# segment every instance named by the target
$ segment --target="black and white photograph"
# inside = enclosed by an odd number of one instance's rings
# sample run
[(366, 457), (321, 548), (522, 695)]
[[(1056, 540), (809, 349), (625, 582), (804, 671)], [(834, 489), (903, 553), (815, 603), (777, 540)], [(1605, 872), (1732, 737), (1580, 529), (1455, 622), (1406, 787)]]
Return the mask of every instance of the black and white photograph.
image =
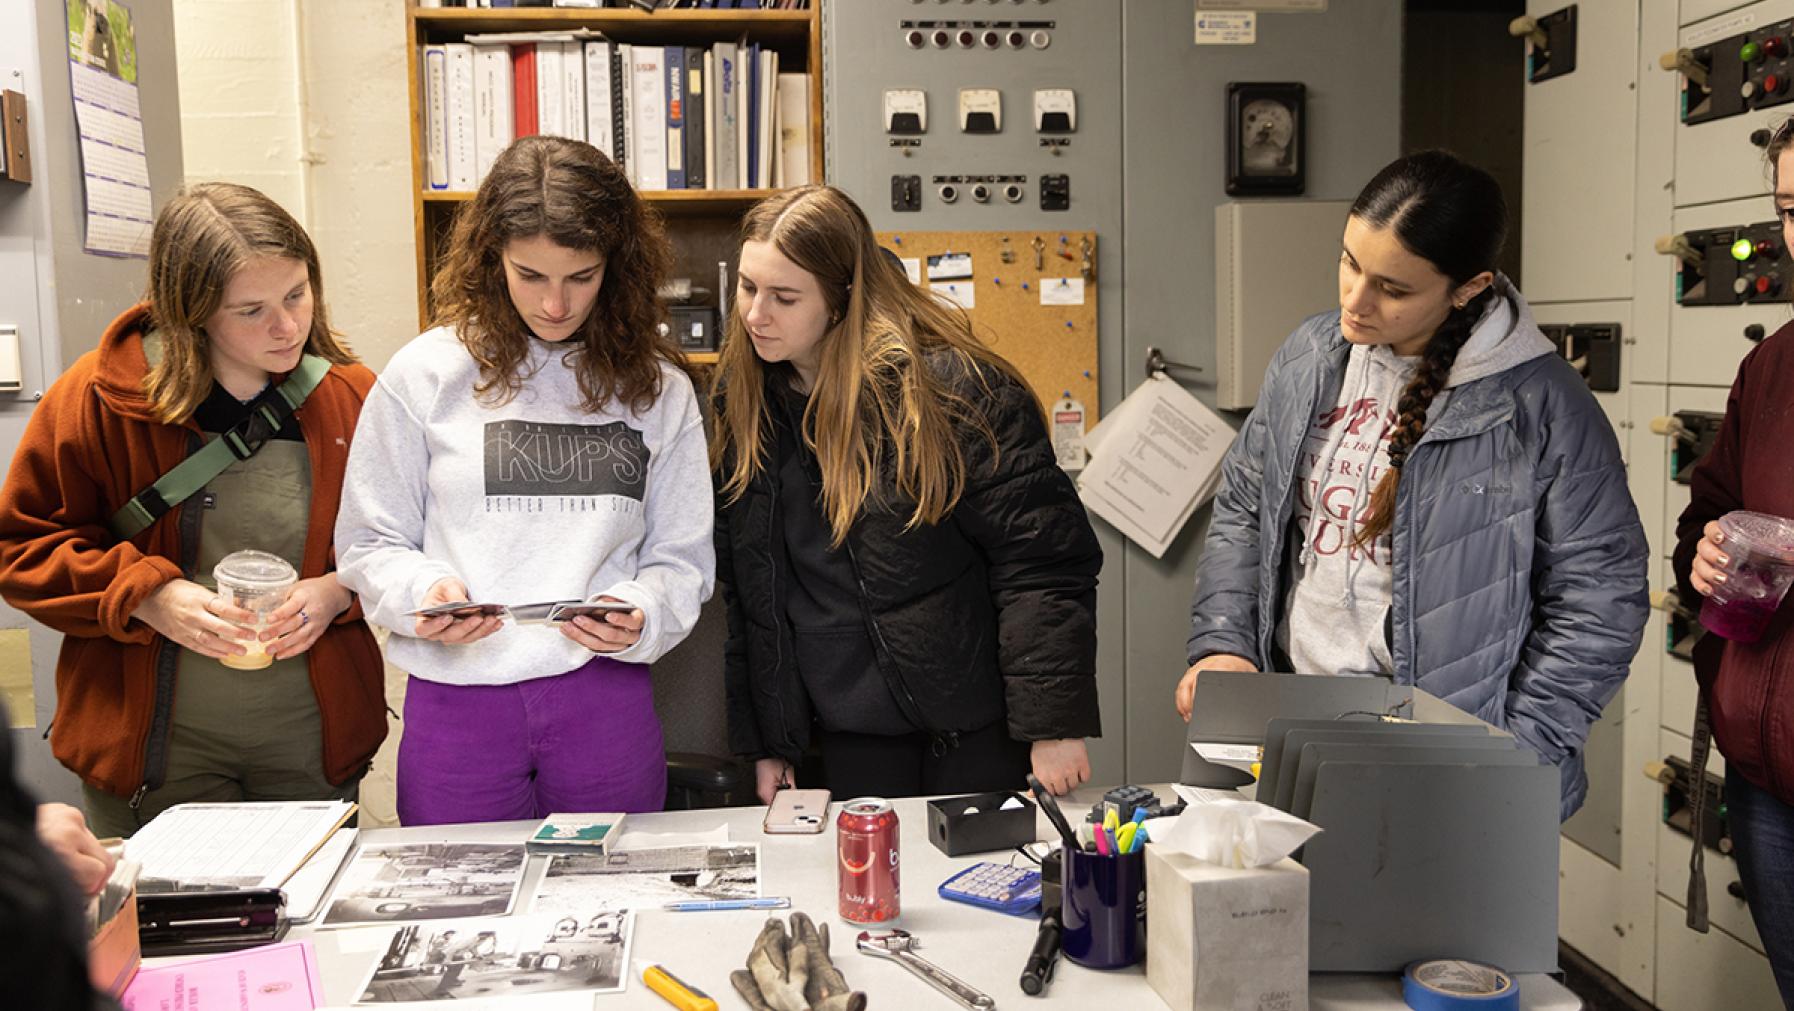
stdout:
[(500, 915), (510, 912), (527, 858), (523, 844), (429, 844), (364, 846), (346, 868), (329, 904), (323, 926), (330, 927), (404, 921)]
[(395, 932), (356, 1003), (371, 1005), (420, 1001), (475, 1000), (573, 991), (618, 992), (625, 989), (632, 921), (627, 911), (599, 910), (558, 917), (493, 917), (426, 925), (408, 925)]
[(533, 909), (536, 914), (566, 914), (589, 908), (631, 909), (656, 908), (671, 902), (760, 897), (760, 856), (758, 844), (714, 846), (692, 846), (634, 850), (605, 854), (555, 854), (537, 888)]

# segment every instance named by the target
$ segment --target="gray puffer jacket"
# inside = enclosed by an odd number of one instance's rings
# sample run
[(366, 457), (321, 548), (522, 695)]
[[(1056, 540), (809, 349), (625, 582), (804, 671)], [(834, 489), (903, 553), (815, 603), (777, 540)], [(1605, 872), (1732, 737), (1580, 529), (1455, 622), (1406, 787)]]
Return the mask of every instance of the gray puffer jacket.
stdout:
[[(1521, 296), (1502, 278), (1494, 316), (1501, 316), (1498, 333), (1480, 324), (1452, 373), (1450, 388), (1433, 401), (1425, 433), (1410, 453), (1399, 487), (1393, 529), (1393, 588), (1385, 629), (1398, 683), (1412, 684), (1512, 734), (1562, 770), (1562, 818), (1579, 809), (1588, 789), (1580, 752), (1590, 727), (1625, 679), (1647, 619), (1647, 547), (1612, 428), (1581, 378), (1550, 348)], [(1264, 667), (1273, 654), (1299, 456), (1309, 421), (1338, 400), (1349, 350), (1335, 311), (1311, 317), (1287, 340), (1270, 365), (1256, 406), (1227, 457), (1196, 579), (1188, 654), (1191, 663), (1214, 653), (1238, 654)]]

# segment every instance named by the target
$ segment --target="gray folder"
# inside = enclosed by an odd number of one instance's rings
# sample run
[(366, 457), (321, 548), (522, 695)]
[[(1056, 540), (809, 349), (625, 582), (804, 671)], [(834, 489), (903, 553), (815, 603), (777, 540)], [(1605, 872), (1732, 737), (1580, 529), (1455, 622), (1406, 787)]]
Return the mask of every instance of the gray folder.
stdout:
[(1252, 781), (1249, 772), (1205, 760), (1188, 745), (1195, 743), (1263, 744), (1268, 722), (1277, 717), (1332, 719), (1355, 713), (1406, 715), (1410, 710), (1413, 689), (1380, 677), (1341, 677), (1249, 672), (1205, 671), (1198, 676), (1182, 765), (1181, 782), (1189, 785), (1219, 788), (1236, 788)]
[[(1445, 726), (1337, 721), (1273, 721), (1267, 733), (1265, 753), (1255, 799), (1289, 812), (1296, 785), (1296, 774), (1303, 745), (1313, 742), (1340, 743), (1356, 742), (1403, 747), (1454, 745), (1510, 750), (1513, 746), (1512, 739), (1493, 736), (1474, 726), (1461, 725)], [(1298, 722), (1309, 725), (1284, 729), (1280, 724)]]
[[(1484, 738), (1495, 746), (1481, 746), (1473, 739), (1448, 745), (1351, 742), (1311, 742), (1302, 745), (1293, 776), (1285, 775), (1286, 780), (1293, 780), (1290, 804), (1285, 810), (1299, 818), (1311, 820), (1317, 781), (1328, 763), (1337, 762), (1360, 768), (1369, 764), (1400, 766), (1540, 766), (1540, 759), (1535, 753), (1516, 747), (1510, 739)], [(1418, 797), (1417, 802), (1425, 805), (1430, 798)]]

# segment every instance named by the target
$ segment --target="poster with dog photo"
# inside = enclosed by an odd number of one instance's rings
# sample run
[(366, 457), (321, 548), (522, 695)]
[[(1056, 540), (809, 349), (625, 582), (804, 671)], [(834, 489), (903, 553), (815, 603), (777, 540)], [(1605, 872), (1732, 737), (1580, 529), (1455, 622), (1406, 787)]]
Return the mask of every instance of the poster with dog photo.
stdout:
[(67, 0), (70, 55), (71, 60), (103, 71), (113, 78), (132, 84), (137, 83), (137, 54), (134, 32), (129, 9), (115, 0)]

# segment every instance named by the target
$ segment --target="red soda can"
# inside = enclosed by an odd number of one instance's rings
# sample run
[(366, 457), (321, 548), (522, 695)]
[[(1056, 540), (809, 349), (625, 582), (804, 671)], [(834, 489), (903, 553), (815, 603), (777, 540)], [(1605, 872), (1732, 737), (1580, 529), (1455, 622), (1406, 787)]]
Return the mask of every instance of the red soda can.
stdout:
[(844, 802), (837, 820), (838, 849), (839, 915), (846, 922), (862, 925), (885, 924), (900, 916), (900, 894), (898, 817), (891, 802), (883, 798), (867, 797)]

